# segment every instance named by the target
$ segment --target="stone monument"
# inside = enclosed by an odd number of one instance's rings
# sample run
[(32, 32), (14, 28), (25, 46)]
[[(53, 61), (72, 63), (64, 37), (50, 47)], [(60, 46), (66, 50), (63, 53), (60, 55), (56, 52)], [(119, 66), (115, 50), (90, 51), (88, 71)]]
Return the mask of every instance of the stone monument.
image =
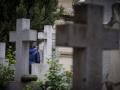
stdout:
[(36, 41), (37, 39), (37, 32), (34, 30), (30, 30), (30, 20), (28, 19), (17, 19), (16, 27), (16, 31), (11, 31), (10, 34), (10, 42), (16, 42), (16, 61), (17, 59), (16, 64), (15, 79), (16, 81), (20, 81), (22, 76), (24, 75), (28, 75), (29, 73), (29, 42), (32, 41)]
[(45, 77), (45, 75), (49, 68), (49, 64), (48, 66), (47, 61), (50, 59), (52, 59), (52, 55), (53, 41), (53, 35), (52, 37), (53, 33), (53, 27), (50, 25), (45, 25), (44, 28), (44, 32), (39, 32), (38, 35), (38, 39), (43, 41), (43, 61), (42, 59), (40, 64), (35, 64), (37, 63), (32, 64), (32, 74), (33, 74), (37, 75), (40, 79), (44, 79)]
[(38, 35), (38, 39), (42, 39), (44, 43), (43, 56), (43, 63), (47, 63), (47, 60), (52, 58), (52, 44), (53, 40), (52, 42), (53, 38), (52, 40), (53, 29), (52, 25), (45, 25), (44, 28), (44, 32), (39, 32)]
[(81, 3), (83, 4), (78, 4), (74, 5), (74, 14), (75, 12), (74, 20), (74, 24), (69, 24), (57, 26), (56, 41), (56, 45), (60, 46), (64, 46), (73, 47), (74, 51), (73, 56), (73, 90), (102, 90), (102, 83), (103, 85), (102, 78), (102, 55), (103, 49), (118, 49), (119, 47), (119, 30), (113, 30), (112, 28), (104, 27), (103, 22), (103, 6), (90, 3), (89, 4)]

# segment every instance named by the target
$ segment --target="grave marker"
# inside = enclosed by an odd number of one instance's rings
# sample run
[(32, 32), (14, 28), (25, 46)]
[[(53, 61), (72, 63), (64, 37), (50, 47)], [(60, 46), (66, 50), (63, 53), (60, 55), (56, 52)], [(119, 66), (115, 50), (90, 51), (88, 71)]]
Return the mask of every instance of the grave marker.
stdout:
[(50, 25), (45, 25), (44, 28), (44, 32), (39, 32), (38, 35), (38, 39), (43, 39), (44, 40), (44, 44), (43, 55), (43, 62), (46, 63), (47, 63), (48, 59), (51, 59), (52, 57), (52, 44), (53, 40), (52, 42), (53, 38), (52, 40), (53, 27)]
[(28, 19), (18, 19), (16, 25), (17, 25), (16, 28), (17, 31), (11, 31), (10, 34), (10, 41), (12, 42), (16, 42), (16, 61), (17, 59), (16, 64), (15, 79), (16, 81), (20, 81), (21, 80), (21, 76), (26, 75), (30, 74), (29, 73), (29, 42), (32, 41), (36, 41), (37, 39), (37, 32), (34, 30), (30, 30), (30, 20)]
[(102, 90), (102, 53), (103, 49), (118, 49), (119, 47), (119, 30), (111, 30), (111, 28), (105, 27), (104, 29), (103, 20), (103, 7), (102, 5), (88, 4), (82, 3), (84, 4), (80, 4), (74, 5), (74, 12), (75, 14), (74, 23), (75, 21), (74, 25), (72, 24), (61, 25), (57, 27), (56, 40), (56, 45), (60, 46), (64, 46), (73, 47), (74, 51), (73, 58), (73, 90)]
[[(50, 25), (45, 25), (44, 28), (44, 32), (39, 32), (38, 34), (38, 38), (39, 40), (43, 40), (43, 58), (42, 63), (38, 64), (32, 64), (32, 74), (37, 75), (40, 79), (44, 79), (45, 77), (46, 72), (49, 70), (49, 66), (47, 62), (49, 61), (47, 60), (52, 58), (52, 50), (53, 46), (52, 48), (53, 44), (52, 46), (53, 42), (53, 35), (52, 37), (53, 31), (53, 27)], [(42, 57), (41, 55), (40, 57)]]

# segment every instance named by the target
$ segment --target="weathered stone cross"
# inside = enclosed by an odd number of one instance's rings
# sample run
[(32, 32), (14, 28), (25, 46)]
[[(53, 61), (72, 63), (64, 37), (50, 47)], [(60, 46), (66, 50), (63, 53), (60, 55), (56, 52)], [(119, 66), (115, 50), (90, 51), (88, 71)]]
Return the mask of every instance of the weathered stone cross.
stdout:
[(53, 38), (52, 40), (53, 29), (52, 25), (45, 25), (44, 28), (44, 32), (39, 32), (38, 35), (38, 39), (42, 39), (41, 40), (43, 39), (44, 41), (44, 45), (43, 58), (43, 62), (46, 64), (49, 58), (50, 60), (52, 57), (52, 48)]
[(115, 49), (119, 48), (119, 30), (109, 30), (112, 28), (104, 28), (103, 21), (103, 5), (87, 4), (84, 3), (79, 5), (74, 5), (74, 11), (75, 15), (74, 24), (68, 24), (57, 26), (56, 41), (56, 45), (60, 46), (64, 46), (73, 47), (74, 50), (73, 55), (73, 90), (102, 90), (102, 53), (103, 49)]
[(12, 42), (16, 42), (16, 61), (17, 59), (16, 66), (15, 79), (16, 81), (20, 81), (21, 77), (21, 76), (26, 75), (30, 74), (29, 73), (29, 42), (32, 41), (36, 41), (37, 39), (37, 32), (34, 30), (30, 30), (30, 20), (28, 19), (18, 19), (17, 21), (17, 25), (16, 27), (17, 31), (14, 31), (10, 32), (10, 41)]

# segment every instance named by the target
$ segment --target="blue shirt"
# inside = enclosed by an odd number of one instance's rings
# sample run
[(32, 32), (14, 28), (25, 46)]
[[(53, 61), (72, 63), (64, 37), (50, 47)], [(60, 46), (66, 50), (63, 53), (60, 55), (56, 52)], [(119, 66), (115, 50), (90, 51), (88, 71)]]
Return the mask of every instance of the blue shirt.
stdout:
[(37, 48), (30, 48), (29, 51), (29, 61), (30, 65), (32, 63), (40, 63), (40, 54)]

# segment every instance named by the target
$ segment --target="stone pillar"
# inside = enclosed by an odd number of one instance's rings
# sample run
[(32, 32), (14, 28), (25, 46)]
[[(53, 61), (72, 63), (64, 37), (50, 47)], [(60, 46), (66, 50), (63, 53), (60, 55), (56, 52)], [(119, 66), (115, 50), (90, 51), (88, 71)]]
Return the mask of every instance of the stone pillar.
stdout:
[(44, 59), (44, 63), (47, 63), (48, 59), (51, 59), (52, 57), (52, 42), (53, 38), (52, 40), (53, 27), (50, 25), (45, 25), (44, 28), (44, 33), (46, 37), (46, 39), (44, 41), (44, 50), (43, 54), (44, 58), (42, 59)]

